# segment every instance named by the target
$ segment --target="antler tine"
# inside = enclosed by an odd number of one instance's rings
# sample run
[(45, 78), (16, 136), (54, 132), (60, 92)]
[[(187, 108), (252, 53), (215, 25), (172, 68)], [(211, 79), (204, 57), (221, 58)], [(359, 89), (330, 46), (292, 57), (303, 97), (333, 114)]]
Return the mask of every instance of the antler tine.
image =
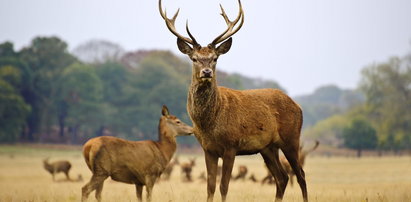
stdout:
[[(239, 4), (239, 13), (237, 17), (234, 21), (230, 21), (227, 15), (226, 14), (224, 9), (220, 3), (221, 12), (222, 11), (221, 15), (222, 15), (227, 25), (228, 26), (226, 30), (216, 38), (215, 38), (211, 44), (212, 45), (214, 46), (222, 42), (233, 35), (238, 31), (239, 31), (242, 26), (244, 22), (244, 14), (240, 0), (238, 0)], [(236, 29), (233, 30), (233, 29), (238, 22), (241, 20), (240, 24), (238, 25)]]
[(189, 36), (192, 40), (194, 44), (192, 45), (194, 46), (198, 46), (198, 44), (194, 37), (189, 30), (188, 23), (188, 19), (186, 22), (186, 30)]
[(161, 0), (159, 0), (159, 11), (161, 15), (161, 16), (165, 21), (168, 29), (176, 36), (182, 40), (194, 46), (197, 46), (198, 44), (194, 38), (191, 34), (188, 29), (188, 25), (185, 26), (187, 26), (186, 28), (190, 38), (185, 37), (179, 34), (176, 29), (175, 26), (175, 21), (178, 15), (180, 9), (178, 9), (174, 16), (170, 19), (168, 18), (165, 9), (163, 13), (163, 11), (162, 7)]

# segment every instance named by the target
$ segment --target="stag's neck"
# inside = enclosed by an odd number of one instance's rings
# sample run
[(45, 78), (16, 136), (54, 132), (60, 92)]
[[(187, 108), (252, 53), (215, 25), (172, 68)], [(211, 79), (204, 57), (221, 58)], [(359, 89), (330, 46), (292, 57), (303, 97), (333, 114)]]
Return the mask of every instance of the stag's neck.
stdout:
[(176, 150), (176, 146), (177, 147), (175, 138), (173, 134), (170, 133), (172, 133), (166, 125), (166, 120), (162, 118), (161, 118), (159, 122), (158, 130), (159, 132), (159, 139), (157, 142), (157, 144), (167, 162), (169, 162), (171, 159)]
[[(217, 87), (217, 83), (214, 77), (211, 82), (199, 82), (193, 79), (190, 87), (188, 98), (188, 108), (189, 114), (191, 118), (195, 125), (201, 129), (205, 129), (209, 130), (215, 125), (213, 122), (218, 112), (219, 106), (219, 92)], [(209, 121), (203, 121), (207, 119)]]

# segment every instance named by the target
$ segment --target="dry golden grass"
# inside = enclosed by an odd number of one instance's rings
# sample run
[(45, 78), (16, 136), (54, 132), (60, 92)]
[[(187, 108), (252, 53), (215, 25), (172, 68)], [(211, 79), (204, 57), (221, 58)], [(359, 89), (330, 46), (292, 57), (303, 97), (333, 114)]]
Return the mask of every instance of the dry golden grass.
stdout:
[[(305, 167), (310, 201), (342, 201), (346, 202), (377, 201), (411, 201), (411, 157), (368, 157), (360, 159), (352, 158), (336, 158), (314, 157), (309, 156)], [(81, 188), (90, 178), (91, 174), (81, 156), (80, 148), (66, 149), (19, 146), (0, 146), (0, 201), (79, 201), (81, 197)], [(194, 183), (186, 183), (181, 181), (179, 167), (175, 167), (170, 181), (157, 183), (154, 188), (153, 201), (174, 201), (178, 202), (195, 201), (206, 201), (206, 183), (202, 183), (197, 179), (201, 172), (205, 171), (204, 160), (202, 156), (197, 156), (197, 165), (193, 170)], [(238, 201), (263, 202), (274, 201), (275, 191), (275, 185), (263, 185), (249, 181), (231, 181), (229, 190), (228, 201)], [(57, 174), (56, 179), (63, 182), (52, 182), (51, 175), (42, 168), (42, 159), (48, 156), (51, 157), (50, 161), (65, 159), (70, 161), (73, 166), (70, 174), (74, 179), (80, 173), (86, 181), (80, 182), (64, 182), (65, 174)], [(135, 189), (133, 185), (118, 183), (108, 179), (105, 183), (103, 191), (103, 201), (136, 201)], [(262, 158), (258, 155), (243, 157), (237, 157), (233, 173), (237, 174), (237, 166), (241, 164), (248, 166), (249, 173), (254, 173), (257, 179), (262, 179), (266, 174)], [(294, 187), (288, 186), (283, 201), (302, 201), (300, 189), (294, 185)], [(180, 162), (188, 161), (188, 155), (179, 155)], [(219, 191), (217, 187), (215, 201), (220, 201)], [(95, 201), (93, 192), (88, 201)]]

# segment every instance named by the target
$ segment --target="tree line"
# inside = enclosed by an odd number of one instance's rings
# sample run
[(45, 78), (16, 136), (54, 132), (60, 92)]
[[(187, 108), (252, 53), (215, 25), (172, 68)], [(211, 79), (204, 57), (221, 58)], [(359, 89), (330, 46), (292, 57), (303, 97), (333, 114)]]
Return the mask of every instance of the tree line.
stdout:
[[(162, 104), (166, 104), (172, 113), (179, 117), (184, 121), (190, 123), (186, 110), (186, 99), (188, 86), (191, 78), (191, 66), (188, 61), (177, 57), (168, 51), (142, 51), (126, 52), (120, 46), (110, 42), (93, 40), (78, 47), (71, 54), (68, 50), (68, 44), (57, 37), (36, 37), (31, 41), (30, 45), (18, 51), (14, 50), (14, 45), (10, 42), (0, 43), (0, 142), (41, 142), (81, 144), (91, 137), (106, 135), (111, 135), (133, 140), (157, 138), (157, 125)], [(238, 89), (271, 87), (276, 88), (281, 88), (276, 82), (250, 78), (237, 74), (230, 74), (223, 72), (219, 72), (219, 84)], [(180, 144), (191, 145), (196, 142), (194, 138), (180, 138)]]
[(340, 112), (331, 114), (326, 118), (306, 128), (304, 134), (306, 139), (320, 139), (323, 143), (339, 147), (346, 147), (358, 150), (356, 155), (361, 156), (361, 151), (369, 149), (381, 152), (388, 151), (398, 152), (411, 149), (411, 54), (401, 57), (393, 57), (385, 62), (372, 64), (364, 68), (361, 73), (361, 80), (356, 91), (361, 93), (365, 97), (356, 102), (347, 109)]

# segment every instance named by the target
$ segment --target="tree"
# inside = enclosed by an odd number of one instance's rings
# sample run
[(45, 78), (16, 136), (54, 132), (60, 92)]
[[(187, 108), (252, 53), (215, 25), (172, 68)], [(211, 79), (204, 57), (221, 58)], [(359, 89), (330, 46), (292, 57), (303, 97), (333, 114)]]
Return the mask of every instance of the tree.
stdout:
[(410, 60), (397, 58), (391, 58), (388, 62), (369, 66), (362, 71), (362, 78), (360, 88), (366, 96), (366, 102), (367, 116), (374, 124), (378, 133), (379, 139), (379, 146), (383, 149), (391, 149), (396, 151), (400, 149), (410, 149), (411, 147), (411, 93), (411, 64)]
[(377, 140), (376, 131), (368, 122), (363, 119), (358, 118), (354, 118), (351, 122), (348, 127), (344, 128), (343, 131), (344, 145), (349, 148), (356, 149), (357, 151), (357, 156), (361, 158), (362, 150), (367, 149), (375, 149), (377, 145), (378, 141)]
[(343, 130), (348, 124), (348, 119), (347, 115), (337, 114), (320, 121), (318, 121), (315, 125), (307, 127), (303, 132), (304, 136), (303, 136), (305, 140), (319, 140), (323, 144), (327, 145), (331, 145), (337, 147), (343, 146)]
[(71, 142), (76, 144), (79, 130), (81, 126), (83, 126), (91, 130), (96, 130), (104, 121), (103, 107), (101, 103), (102, 97), (102, 84), (100, 79), (97, 75), (92, 67), (77, 63), (71, 65), (64, 70), (62, 76), (59, 86), (58, 102), (61, 106), (59, 112), (61, 130), (64, 128), (66, 121), (70, 128), (71, 134)]
[(0, 67), (0, 142), (13, 142), (17, 141), (19, 136), (24, 128), (27, 117), (31, 109), (30, 106), (25, 103), (18, 90), (13, 86), (18, 86), (20, 82), (20, 73), (18, 69), (10, 66)]
[(81, 45), (80, 45), (74, 49), (73, 54), (83, 62), (88, 63), (95, 63), (93, 64), (100, 63), (98, 64), (104, 63), (108, 61), (117, 61), (123, 56), (125, 51), (124, 50), (121, 46), (112, 42), (103, 40), (91, 40)]
[(57, 107), (56, 100), (58, 92), (58, 83), (61, 78), (62, 73), (65, 68), (77, 60), (74, 57), (68, 53), (67, 44), (57, 37), (35, 37), (32, 41), (29, 47), (23, 48), (18, 54), (23, 63), (27, 65), (30, 70), (30, 89), (24, 96), (26, 101), (31, 105), (33, 110), (29, 118), (28, 123), (30, 134), (37, 133), (44, 133), (49, 134), (50, 128), (53, 123)]

